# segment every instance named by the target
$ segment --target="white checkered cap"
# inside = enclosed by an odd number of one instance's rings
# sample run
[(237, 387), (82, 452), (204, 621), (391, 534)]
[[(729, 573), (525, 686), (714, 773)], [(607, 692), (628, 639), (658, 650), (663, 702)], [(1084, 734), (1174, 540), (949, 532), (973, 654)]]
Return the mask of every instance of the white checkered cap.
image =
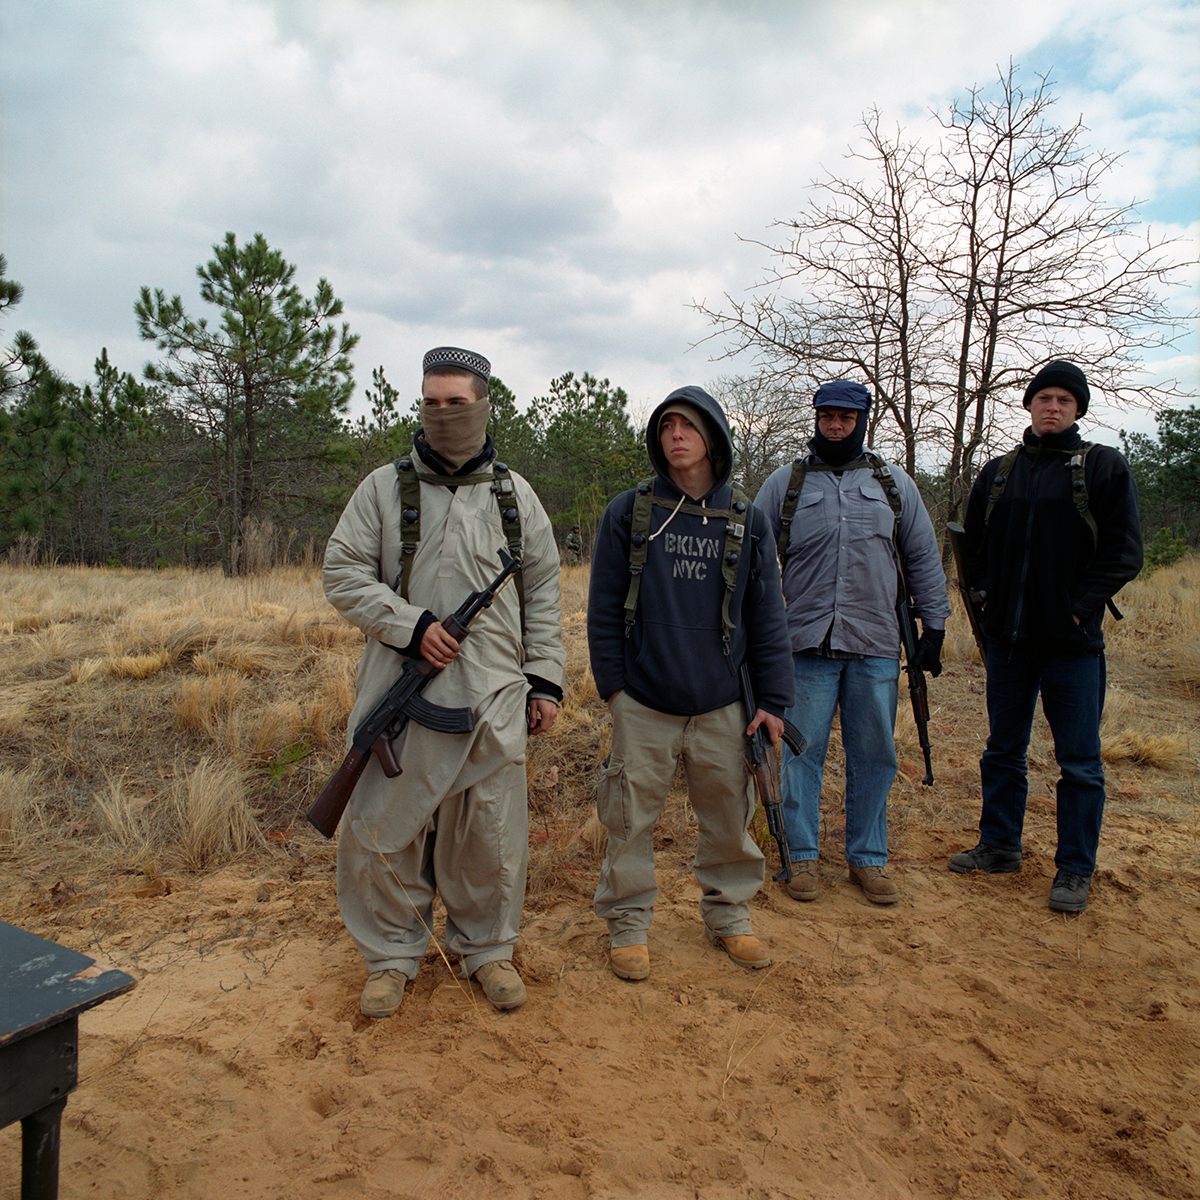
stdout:
[(456, 347), (444, 346), (429, 350), (425, 355), (423, 361), (423, 373), (427, 373), (433, 369), (450, 367), (468, 372), (480, 378), (486, 383), (490, 381), (490, 364), (486, 358), (474, 352)]

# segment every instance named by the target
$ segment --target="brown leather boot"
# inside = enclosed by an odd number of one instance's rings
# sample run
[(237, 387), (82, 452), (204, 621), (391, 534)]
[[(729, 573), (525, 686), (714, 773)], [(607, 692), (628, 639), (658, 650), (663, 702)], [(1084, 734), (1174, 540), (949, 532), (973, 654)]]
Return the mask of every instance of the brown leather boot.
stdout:
[(788, 895), (798, 901), (812, 901), (818, 898), (819, 888), (818, 866), (816, 860), (802, 860), (791, 862), (792, 879), (787, 882), (786, 889)]
[(650, 969), (648, 947), (645, 943), (626, 946), (615, 946), (610, 948), (609, 957), (611, 971), (621, 979), (632, 981), (639, 981), (648, 977)]
[(382, 1018), (392, 1015), (401, 1005), (407, 980), (404, 973), (395, 969), (388, 969), (370, 973), (360, 998), (360, 1010), (364, 1016), (374, 1018)]
[(714, 940), (714, 944), (719, 948), (724, 950), (736, 965), (749, 969), (760, 969), (771, 965), (771, 957), (762, 942), (756, 937), (750, 934), (742, 935), (718, 935)]
[(899, 892), (894, 882), (888, 875), (885, 867), (861, 867), (849, 866), (849, 878), (861, 888), (869, 901), (876, 904), (887, 905), (896, 903), (899, 899)]
[(527, 1001), (527, 992), (525, 986), (513, 964), (507, 960), (495, 960), (486, 963), (475, 971), (473, 977), (482, 987), (487, 998), (497, 1010), (504, 1011), (515, 1009)]

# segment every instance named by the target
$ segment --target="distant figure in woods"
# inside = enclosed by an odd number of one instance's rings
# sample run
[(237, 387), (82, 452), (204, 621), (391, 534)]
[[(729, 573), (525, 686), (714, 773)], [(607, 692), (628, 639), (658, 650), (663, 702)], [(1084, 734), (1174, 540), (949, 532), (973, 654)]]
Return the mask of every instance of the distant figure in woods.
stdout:
[(1018, 448), (985, 464), (971, 490), (964, 522), (968, 582), (973, 592), (982, 593), (986, 647), (989, 736), (981, 761), (982, 807), (978, 845), (950, 857), (949, 868), (956, 873), (1018, 871), (1022, 861), (1022, 833), (1027, 797), (1027, 752), (1038, 695), (1051, 731), (1058, 765), (1056, 873), (1048, 896), (1051, 910), (1077, 914), (1086, 907), (1096, 861), (1105, 797), (1099, 730), (1107, 683), (1101, 620), (1115, 593), (1141, 570), (1143, 552), (1135, 484), (1125, 458), (1113, 448), (1083, 441), (1075, 421), (1086, 414), (1091, 393), (1084, 372), (1072, 362), (1054, 360), (1035, 374), (1022, 396), (1031, 421)]
[[(600, 695), (609, 705), (613, 726), (612, 746), (597, 794), (598, 814), (609, 835), (595, 896), (595, 912), (608, 924), (611, 970), (623, 980), (642, 980), (650, 973), (648, 938), (656, 895), (652, 834), (681, 760), (699, 827), (694, 870), (701, 889), (700, 912), (708, 939), (742, 968), (768, 967), (771, 955), (751, 930), (749, 902), (762, 885), (765, 860), (749, 831), (757, 800), (745, 753), (745, 733), (764, 725), (775, 743), (783, 733), (782, 714), (793, 698), (784, 613), (773, 540), (766, 519), (729, 485), (733, 447), (726, 418), (715, 400), (698, 387), (685, 387), (671, 393), (651, 414), (645, 439), (656, 477), (616, 497), (605, 510), (593, 549), (587, 620), (591, 668)], [(746, 662), (757, 705), (749, 726), (739, 687), (739, 667)]]
[[(454, 347), (439, 347), (424, 355), (421, 424), (410, 456), (371, 473), (352, 495), (329, 542), (324, 563), (324, 587), (331, 604), (367, 636), (350, 731), (400, 674), (402, 656), (422, 656), (441, 672), (423, 693), (432, 703), (470, 708), (475, 724), (471, 733), (436, 732), (411, 721), (394, 748), (403, 774), (388, 780), (373, 756), (351, 799), (338, 844), (337, 894), (343, 921), (367, 963), (368, 978), (359, 1005), (365, 1016), (384, 1017), (397, 1010), (429, 944), (435, 891), (446, 908), (445, 946), (498, 1010), (515, 1008), (526, 1000), (526, 988), (511, 962), (523, 905), (528, 857), (525, 751), (527, 736), (545, 733), (554, 724), (564, 687), (564, 655), (560, 626), (558, 553), (551, 524), (529, 483), (500, 465), (487, 427), (490, 365), (481, 355)], [(520, 556), (521, 572), (480, 616), (460, 646), (439, 621), (495, 578), (505, 543)]]
[(807, 744), (799, 756), (784, 747), (781, 786), (793, 876), (786, 890), (797, 901), (817, 900), (820, 810), (824, 766), (835, 710), (839, 715), (845, 761), (845, 853), (850, 878), (873, 904), (896, 903), (900, 893), (888, 871), (887, 800), (897, 767), (894, 743), (901, 638), (896, 607), (901, 569), (922, 625), (916, 666), (934, 676), (940, 674), (944, 626), (950, 612), (938, 541), (914, 480), (864, 445), (871, 399), (865, 386), (852, 380), (823, 383), (814, 394), (815, 430), (807, 455), (769, 475), (757, 497), (779, 540), (789, 639), (795, 674), (796, 705), (786, 714)]
[(580, 525), (575, 524), (567, 535), (565, 541), (565, 557), (567, 565), (578, 565), (582, 563), (583, 545)]

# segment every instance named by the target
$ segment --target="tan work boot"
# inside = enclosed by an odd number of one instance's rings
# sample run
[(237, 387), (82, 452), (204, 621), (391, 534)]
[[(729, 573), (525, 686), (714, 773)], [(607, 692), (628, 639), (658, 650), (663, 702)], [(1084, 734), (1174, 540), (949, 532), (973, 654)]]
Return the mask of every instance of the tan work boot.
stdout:
[(408, 979), (404, 973), (395, 969), (387, 969), (369, 974), (360, 999), (360, 1010), (363, 1015), (373, 1018), (383, 1018), (391, 1015), (400, 1007)]
[(887, 905), (896, 903), (899, 898), (899, 892), (894, 882), (888, 875), (885, 867), (856, 867), (851, 865), (848, 869), (850, 879), (862, 889), (868, 900), (876, 904)]
[(771, 965), (771, 958), (765, 947), (757, 937), (749, 934), (742, 935), (718, 935), (714, 940), (714, 944), (725, 951), (736, 965), (749, 969), (760, 969)]
[(792, 879), (786, 882), (787, 895), (798, 901), (812, 901), (818, 898), (819, 888), (818, 866), (816, 860), (801, 860), (791, 862)]
[(497, 1010), (504, 1011), (515, 1009), (527, 1001), (527, 992), (525, 986), (513, 964), (507, 960), (494, 960), (486, 963), (475, 971), (473, 977), (482, 987), (487, 998)]
[(609, 957), (611, 969), (615, 975), (624, 980), (637, 981), (647, 978), (651, 969), (647, 944), (610, 947)]

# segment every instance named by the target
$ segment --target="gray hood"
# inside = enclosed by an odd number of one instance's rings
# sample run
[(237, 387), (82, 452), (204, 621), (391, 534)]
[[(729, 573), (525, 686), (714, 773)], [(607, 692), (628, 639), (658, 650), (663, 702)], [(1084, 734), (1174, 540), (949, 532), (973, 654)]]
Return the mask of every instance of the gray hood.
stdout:
[(657, 474), (663, 479), (670, 480), (669, 465), (662, 451), (658, 430), (663, 410), (673, 404), (684, 404), (698, 411), (704, 421), (711, 449), (710, 455), (717, 487), (727, 483), (732, 470), (732, 438), (726, 417), (717, 401), (704, 390), (696, 386), (685, 386), (670, 393), (653, 411), (646, 426), (646, 441), (649, 458)]

